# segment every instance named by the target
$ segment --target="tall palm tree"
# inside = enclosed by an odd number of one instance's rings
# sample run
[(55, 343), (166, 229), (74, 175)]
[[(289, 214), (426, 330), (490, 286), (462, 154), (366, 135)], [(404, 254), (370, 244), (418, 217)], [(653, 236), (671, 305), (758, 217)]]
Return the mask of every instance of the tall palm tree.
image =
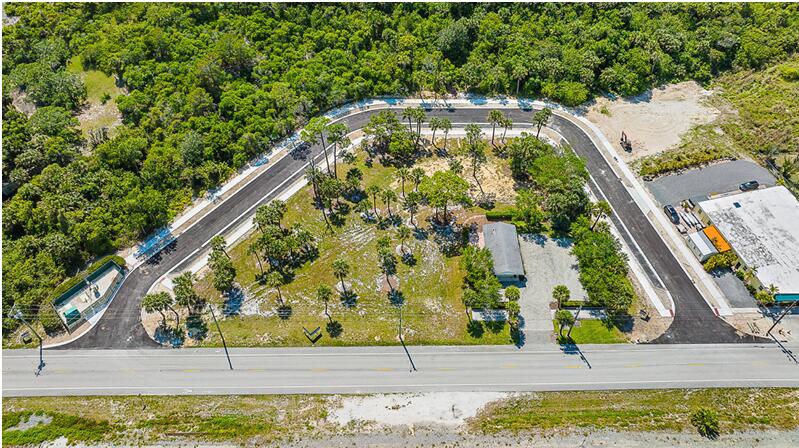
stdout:
[(337, 179), (337, 157), (338, 151), (347, 145), (349, 140), (347, 137), (349, 130), (345, 124), (341, 123), (336, 123), (328, 127), (329, 133), (329, 139), (333, 145), (333, 174)]
[(220, 235), (217, 235), (210, 239), (210, 244), (213, 251), (220, 251), (225, 254), (226, 258), (230, 258), (226, 250), (226, 245), (227, 243), (224, 237)]
[(410, 230), (407, 226), (403, 225), (397, 229), (398, 240), (399, 239), (401, 243), (401, 245), (400, 249), (403, 254), (405, 253), (405, 248), (404, 243), (410, 236)]
[(410, 173), (410, 177), (414, 183), (414, 192), (418, 192), (419, 185), (425, 176), (425, 171), (421, 168), (417, 167), (412, 169)]
[(504, 144), (505, 140), (506, 134), (509, 129), (512, 129), (513, 123), (513, 119), (508, 116), (507, 116), (503, 119), (502, 124), (504, 128), (501, 140)]
[(272, 271), (267, 275), (266, 282), (267, 287), (276, 289), (278, 294), (278, 298), (281, 306), (285, 305), (280, 287), (283, 283), (283, 277), (278, 271)]
[(392, 217), (391, 204), (393, 201), (397, 200), (397, 194), (393, 190), (389, 189), (384, 189), (381, 194), (381, 198), (387, 207), (388, 215)]
[(256, 239), (254, 242), (247, 247), (247, 251), (248, 255), (254, 255), (257, 261), (259, 268), (261, 276), (265, 275), (260, 255), (259, 254), (261, 249), (260, 244), (260, 239)]
[(603, 200), (597, 202), (590, 205), (590, 213), (596, 218), (589, 229), (594, 230), (594, 228), (602, 217), (609, 216), (612, 212), (611, 208), (608, 202)]
[(378, 213), (376, 207), (377, 198), (380, 193), (381, 193), (382, 189), (380, 186), (376, 185), (371, 185), (366, 188), (366, 193), (371, 196), (372, 196), (373, 200), (373, 208), (375, 216), (376, 217), (378, 217)]
[(405, 182), (409, 177), (411, 172), (407, 169), (409, 168), (402, 167), (397, 170), (396, 176), (400, 180), (401, 184), (402, 197), (405, 198)]
[(501, 111), (497, 110), (491, 110), (488, 115), (488, 121), (492, 126), (491, 143), (494, 144), (495, 131), (497, 124), (503, 123), (504, 117)]
[(162, 325), (166, 328), (166, 317), (164, 313), (165, 308), (163, 295), (169, 297), (168, 293), (164, 292), (158, 292), (160, 293), (149, 294), (145, 295), (142, 299), (141, 305), (145, 312), (150, 313), (157, 312), (161, 315), (162, 319)]
[(328, 308), (328, 302), (332, 295), (332, 291), (330, 287), (326, 285), (320, 285), (317, 290), (317, 298), (323, 302), (325, 306), (324, 314), (326, 315), (330, 322), (332, 322), (332, 318), (329, 313)]
[(432, 143), (434, 147), (436, 146), (435, 139), (436, 132), (440, 127), (441, 129), (442, 119), (439, 117), (433, 116), (429, 121), (429, 127), (431, 128), (432, 132)]
[(444, 139), (444, 149), (446, 152), (447, 144), (448, 134), (451, 129), (452, 129), (452, 125), (451, 121), (447, 118), (443, 118), (441, 121), (441, 129), (443, 130), (445, 138)]
[(403, 202), (403, 205), (406, 211), (408, 211), (410, 215), (410, 221), (413, 226), (416, 227), (416, 223), (414, 219), (415, 214), (418, 210), (419, 204), (421, 201), (421, 194), (415, 191), (413, 191), (408, 193)]
[(342, 292), (345, 293), (347, 292), (346, 286), (344, 280), (350, 272), (350, 266), (345, 260), (341, 259), (337, 259), (333, 261), (332, 267), (334, 276), (341, 282)]

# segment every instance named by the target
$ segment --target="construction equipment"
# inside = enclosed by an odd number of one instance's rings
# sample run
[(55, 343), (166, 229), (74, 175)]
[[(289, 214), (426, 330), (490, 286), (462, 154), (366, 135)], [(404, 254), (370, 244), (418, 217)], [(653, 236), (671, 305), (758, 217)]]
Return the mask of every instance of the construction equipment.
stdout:
[(625, 132), (623, 130), (622, 132), (620, 142), (621, 147), (626, 151), (629, 152), (633, 151), (632, 150), (632, 143), (628, 138)]

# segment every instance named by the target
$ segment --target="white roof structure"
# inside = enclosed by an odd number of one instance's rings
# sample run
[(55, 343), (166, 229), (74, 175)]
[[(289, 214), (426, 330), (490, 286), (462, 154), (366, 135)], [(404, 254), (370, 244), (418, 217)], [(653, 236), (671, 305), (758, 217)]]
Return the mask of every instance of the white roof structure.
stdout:
[(799, 201), (782, 185), (743, 193), (726, 196), (701, 202), (698, 204), (743, 261), (748, 267), (756, 269), (756, 275), (763, 286), (775, 285), (782, 294), (799, 293)]
[(695, 249), (695, 253), (700, 260), (700, 261), (704, 261), (711, 256), (718, 252), (711, 242), (703, 232), (700, 231), (688, 234), (688, 238), (693, 246), (692, 249)]

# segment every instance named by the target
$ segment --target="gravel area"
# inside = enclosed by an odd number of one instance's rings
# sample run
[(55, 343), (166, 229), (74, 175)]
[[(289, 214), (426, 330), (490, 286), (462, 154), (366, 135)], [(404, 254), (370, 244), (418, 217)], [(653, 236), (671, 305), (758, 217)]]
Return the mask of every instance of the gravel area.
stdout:
[(737, 191), (740, 184), (750, 180), (757, 180), (761, 185), (775, 186), (775, 178), (764, 168), (751, 161), (737, 160), (712, 165), (662, 177), (645, 183), (658, 202), (662, 205), (679, 203), (679, 201), (697, 196), (705, 196), (733, 191)]

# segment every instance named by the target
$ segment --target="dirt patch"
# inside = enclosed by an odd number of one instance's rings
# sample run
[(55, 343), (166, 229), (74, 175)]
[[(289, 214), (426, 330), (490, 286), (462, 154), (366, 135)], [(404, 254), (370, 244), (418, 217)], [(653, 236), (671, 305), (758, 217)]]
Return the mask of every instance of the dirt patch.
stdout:
[(27, 94), (19, 89), (14, 89), (10, 95), (12, 99), (12, 105), (19, 111), (29, 117), (36, 111), (36, 107), (34, 103), (30, 100), (28, 98)]
[(466, 419), (474, 417), (480, 409), (490, 402), (505, 398), (509, 394), (496, 392), (469, 393), (459, 392), (441, 392), (439, 393), (376, 395), (372, 396), (344, 398), (340, 407), (333, 411), (328, 419), (342, 426), (370, 422), (385, 426), (409, 425), (438, 425), (453, 426), (462, 425)]
[[(632, 98), (616, 99), (600, 98), (588, 109), (587, 118), (598, 126), (624, 159), (630, 161), (671, 149), (679, 145), (682, 136), (693, 127), (713, 122), (721, 113), (716, 107), (710, 105), (708, 101), (713, 92), (704, 89), (695, 82), (691, 81), (661, 87)], [(623, 130), (632, 142), (632, 153), (627, 153), (620, 147), (619, 140)]]
[[(480, 186), (486, 194), (493, 196), (497, 203), (514, 203), (516, 196), (515, 183), (506, 162), (504, 163), (494, 157), (489, 156), (488, 161), (481, 166), (477, 174), (479, 185), (472, 175), (473, 170), (470, 158), (457, 155), (451, 156), (460, 162), (463, 168), (460, 176), (470, 184), (470, 195), (474, 198), (480, 197)], [(430, 176), (435, 172), (449, 170), (450, 159), (442, 157), (432, 157), (419, 162), (417, 166), (425, 171), (426, 176)], [(451, 143), (456, 146), (457, 141)]]

